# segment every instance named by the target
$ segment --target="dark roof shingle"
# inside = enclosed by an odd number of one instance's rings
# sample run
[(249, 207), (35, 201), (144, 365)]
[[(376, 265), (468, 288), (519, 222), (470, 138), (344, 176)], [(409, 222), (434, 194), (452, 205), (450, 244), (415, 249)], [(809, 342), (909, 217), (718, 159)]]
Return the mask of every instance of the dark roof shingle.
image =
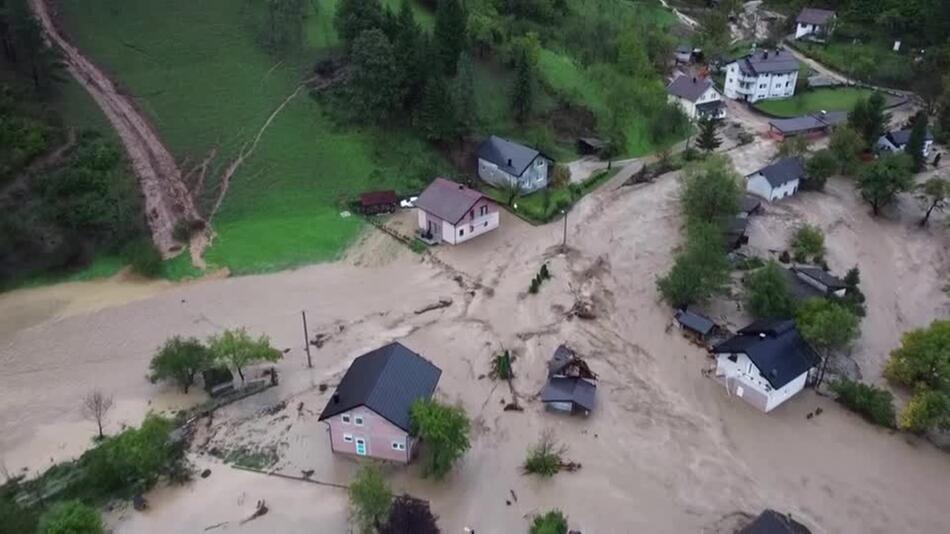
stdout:
[(442, 372), (438, 367), (398, 342), (394, 342), (358, 357), (352, 363), (318, 419), (322, 421), (360, 406), (365, 406), (405, 431), (410, 431), (410, 408), (416, 400), (429, 398), (433, 394)]
[(759, 320), (740, 330), (738, 334), (714, 347), (714, 353), (745, 353), (773, 388), (779, 389), (818, 364), (818, 356), (801, 336), (791, 320)]
[(848, 287), (844, 281), (836, 276), (818, 267), (793, 267), (791, 271), (803, 273), (806, 276), (814, 279), (833, 290), (844, 289)]
[(819, 25), (825, 25), (831, 18), (835, 16), (835, 12), (830, 10), (805, 7), (796, 18), (796, 22), (804, 24)]
[(713, 84), (712, 80), (707, 78), (693, 77), (685, 75), (681, 75), (672, 81), (667, 87), (667, 92), (672, 95), (689, 101), (694, 102), (708, 90)]
[(570, 402), (588, 411), (593, 411), (595, 405), (596, 385), (583, 378), (573, 377), (551, 377), (541, 392), (541, 401), (546, 403), (549, 402)]
[(740, 68), (745, 74), (750, 75), (785, 73), (793, 72), (799, 70), (799, 63), (795, 56), (786, 50), (760, 50), (749, 54), (736, 60)]
[(521, 176), (534, 160), (543, 155), (537, 150), (497, 136), (492, 135), (480, 145), (477, 154), (478, 158), (491, 162), (507, 173), (514, 176)]
[(803, 178), (805, 174), (805, 169), (801, 159), (793, 157), (780, 160), (777, 162), (758, 170), (755, 174), (762, 174), (772, 187), (779, 187), (794, 180)]
[(423, 192), (415, 202), (416, 207), (432, 214), (452, 224), (458, 223), (473, 206), (482, 198), (487, 198), (484, 194), (460, 184), (439, 177), (434, 180)]
[[(908, 144), (910, 139), (912, 130), (910, 129), (905, 129), (901, 130), (893, 130), (886, 133), (887, 139), (894, 145), (898, 147)], [(933, 133), (928, 129), (925, 135), (925, 140), (933, 140)]]
[(738, 532), (741, 534), (811, 534), (809, 529), (789, 516), (782, 514), (771, 509), (766, 509), (751, 523)]
[(699, 313), (688, 310), (677, 310), (674, 316), (681, 325), (702, 335), (708, 334), (716, 324), (711, 319)]

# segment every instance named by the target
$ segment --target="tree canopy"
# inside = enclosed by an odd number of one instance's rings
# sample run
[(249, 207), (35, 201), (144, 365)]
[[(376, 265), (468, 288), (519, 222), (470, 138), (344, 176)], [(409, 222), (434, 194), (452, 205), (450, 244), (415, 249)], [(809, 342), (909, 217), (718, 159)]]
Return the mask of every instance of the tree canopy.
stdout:
[(691, 166), (685, 172), (680, 198), (686, 217), (691, 220), (721, 224), (739, 212), (742, 191), (739, 185), (739, 178), (728, 161), (722, 155), (710, 158), (702, 164)]
[(774, 261), (769, 261), (765, 266), (749, 274), (745, 282), (747, 307), (751, 314), (757, 318), (767, 318), (782, 319), (794, 317), (794, 302), (791, 298), (789, 284), (781, 266)]
[(177, 384), (186, 395), (190, 387), (194, 384), (195, 376), (210, 367), (213, 361), (212, 353), (196, 338), (183, 338), (179, 336), (175, 336), (165, 342), (165, 343), (151, 360), (149, 380), (153, 383), (162, 380), (170, 380)]
[(98, 511), (77, 500), (72, 500), (55, 504), (45, 513), (41, 517), (37, 534), (102, 534), (104, 530), (103, 522)]
[(884, 376), (894, 383), (914, 389), (914, 396), (901, 414), (899, 423), (902, 428), (916, 432), (922, 432), (935, 428), (950, 428), (950, 320), (935, 320), (927, 327), (906, 332), (902, 337), (901, 346), (893, 351), (885, 367)]
[(826, 183), (829, 178), (840, 170), (839, 161), (834, 152), (830, 149), (823, 149), (816, 152), (810, 157), (806, 163), (806, 174), (805, 179), (802, 184), (803, 189), (820, 191), (824, 189)]
[(919, 172), (923, 170), (926, 163), (926, 157), (924, 153), (926, 138), (929, 128), (928, 116), (926, 112), (921, 109), (914, 117), (911, 131), (905, 151), (913, 159), (913, 167), (915, 171)]
[(839, 126), (832, 132), (829, 143), (829, 149), (837, 160), (838, 164), (837, 170), (842, 174), (847, 175), (851, 175), (855, 173), (857, 169), (859, 161), (858, 155), (864, 150), (866, 146), (860, 135), (854, 128), (843, 126)]
[(925, 205), (925, 214), (920, 222), (920, 226), (926, 226), (933, 211), (944, 209), (950, 199), (950, 181), (935, 175), (917, 187), (918, 197)]
[(412, 434), (421, 438), (425, 444), (425, 473), (439, 479), (443, 478), (470, 447), (469, 435), (470, 429), (470, 420), (462, 407), (445, 405), (433, 400), (418, 400), (411, 408), (411, 418)]
[(354, 478), (349, 484), (348, 491), (351, 513), (361, 532), (368, 534), (376, 533), (389, 516), (393, 500), (393, 494), (378, 468), (374, 465), (364, 465), (359, 470)]
[(533, 519), (529, 532), (531, 534), (567, 534), (568, 530), (568, 525), (566, 516), (559, 510), (555, 509), (547, 512), (545, 514), (537, 516)]
[(800, 262), (810, 262), (820, 263), (824, 255), (825, 251), (824, 235), (820, 228), (816, 226), (808, 224), (804, 224), (795, 231), (790, 243), (795, 261)]
[(893, 154), (883, 156), (872, 164), (865, 168), (858, 178), (857, 186), (863, 199), (871, 205), (874, 214), (878, 215), (881, 209), (892, 202), (899, 193), (910, 190), (913, 186), (912, 161), (907, 154)]
[(721, 140), (717, 135), (718, 121), (712, 117), (706, 116), (699, 121), (699, 134), (696, 140), (696, 146), (709, 154), (721, 145)]
[(271, 346), (269, 338), (263, 335), (254, 340), (248, 333), (244, 327), (236, 329), (228, 329), (217, 335), (211, 336), (208, 341), (209, 349), (213, 358), (219, 362), (231, 365), (238, 373), (244, 382), (243, 368), (254, 363), (265, 362), (276, 362), (282, 358), (282, 353)]

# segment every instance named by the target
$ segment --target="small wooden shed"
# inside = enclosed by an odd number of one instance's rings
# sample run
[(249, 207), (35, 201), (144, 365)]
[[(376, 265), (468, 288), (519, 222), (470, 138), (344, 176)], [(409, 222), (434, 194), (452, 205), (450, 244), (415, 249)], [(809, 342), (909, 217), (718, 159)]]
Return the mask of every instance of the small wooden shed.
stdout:
[(380, 191), (368, 192), (360, 195), (360, 210), (362, 214), (372, 215), (382, 213), (391, 213), (395, 212), (399, 204), (399, 199), (395, 192), (390, 190)]

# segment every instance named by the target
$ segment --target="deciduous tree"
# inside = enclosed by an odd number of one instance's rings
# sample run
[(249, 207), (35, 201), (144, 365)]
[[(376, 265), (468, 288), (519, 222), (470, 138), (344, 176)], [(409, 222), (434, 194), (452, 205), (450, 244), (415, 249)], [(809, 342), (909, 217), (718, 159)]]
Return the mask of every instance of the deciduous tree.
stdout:
[(113, 406), (113, 399), (111, 395), (106, 395), (101, 390), (95, 389), (86, 394), (82, 399), (81, 410), (83, 417), (97, 424), (98, 432), (98, 437), (100, 440), (104, 438), (103, 427), (103, 423), (108, 413)]
[(800, 262), (806, 262), (810, 260), (814, 262), (820, 262), (824, 255), (825, 249), (823, 232), (816, 226), (808, 224), (804, 224), (797, 229), (793, 236), (790, 244), (795, 261)]
[(780, 265), (774, 261), (769, 261), (765, 266), (751, 273), (745, 281), (747, 307), (752, 315), (757, 318), (787, 319), (793, 317), (794, 311), (794, 303), (790, 294), (789, 282)]
[(915, 387), (922, 385), (931, 389), (946, 391), (950, 390), (950, 320), (935, 320), (926, 328), (917, 329), (904, 333), (900, 347), (891, 352), (884, 374), (890, 380), (905, 387)]
[(721, 228), (712, 222), (694, 221), (688, 225), (686, 250), (676, 256), (671, 272), (657, 280), (657, 287), (664, 299), (675, 308), (684, 308), (690, 305), (706, 301), (713, 296), (724, 291), (729, 281), (730, 267), (726, 256), (723, 236)]
[(834, 353), (845, 348), (857, 338), (860, 319), (847, 308), (829, 300), (818, 298), (806, 300), (796, 311), (796, 324), (802, 335), (822, 357), (823, 363), (818, 381), (819, 386), (823, 378), (828, 361)]
[(371, 534), (376, 532), (389, 516), (393, 500), (392, 492), (376, 465), (363, 465), (348, 486), (348, 492), (351, 514), (362, 533)]
[(276, 362), (282, 358), (282, 353), (270, 345), (269, 337), (263, 335), (255, 339), (248, 334), (246, 329), (242, 328), (225, 330), (220, 334), (211, 336), (208, 341), (209, 350), (214, 360), (231, 365), (238, 373), (243, 383), (245, 379), (243, 368), (254, 363), (265, 362)]
[(913, 186), (912, 163), (909, 157), (905, 154), (884, 155), (862, 171), (858, 178), (857, 186), (863, 199), (871, 205), (874, 215), (879, 215), (880, 209), (893, 201), (899, 193), (910, 190)]
[(950, 182), (938, 176), (934, 176), (929, 179), (918, 187), (918, 197), (925, 206), (926, 210), (924, 216), (919, 223), (922, 226), (926, 226), (932, 213), (936, 210), (943, 210), (950, 201)]
[(713, 157), (702, 163), (688, 167), (685, 173), (680, 198), (686, 217), (691, 220), (721, 224), (729, 218), (734, 217), (739, 210), (742, 192), (739, 186), (739, 178), (729, 162), (722, 156)]
[(170, 380), (175, 382), (186, 395), (190, 387), (194, 382), (196, 375), (209, 368), (213, 360), (211, 352), (196, 338), (183, 338), (179, 336), (175, 336), (165, 342), (165, 343), (151, 360), (149, 380), (154, 383), (160, 380)]
[(432, 513), (428, 502), (413, 497), (407, 494), (394, 498), (387, 522), (379, 529), (379, 534), (441, 534), (437, 522), (437, 517)]
[(856, 130), (851, 127), (840, 126), (834, 130), (831, 136), (829, 144), (829, 149), (838, 161), (838, 172), (845, 175), (851, 175), (856, 172), (859, 160), (858, 155), (866, 148), (863, 140)]
[(439, 479), (445, 476), (470, 447), (469, 435), (470, 429), (470, 421), (463, 408), (444, 405), (434, 400), (418, 400), (411, 408), (411, 423), (413, 435), (420, 437), (425, 444), (425, 473)]
[(823, 149), (816, 152), (806, 163), (806, 176), (802, 186), (803, 189), (820, 191), (823, 190), (827, 180), (839, 170), (839, 163), (834, 153), (829, 149)]

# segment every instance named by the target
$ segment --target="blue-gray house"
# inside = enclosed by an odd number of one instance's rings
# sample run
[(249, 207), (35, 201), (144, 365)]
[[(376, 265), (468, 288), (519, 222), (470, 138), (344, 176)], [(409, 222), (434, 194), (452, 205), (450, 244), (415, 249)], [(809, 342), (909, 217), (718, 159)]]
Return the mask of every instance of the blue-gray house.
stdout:
[(478, 160), (478, 177), (494, 186), (504, 188), (517, 184), (521, 193), (530, 193), (545, 188), (548, 184), (548, 173), (551, 162), (549, 158), (537, 150), (497, 136), (491, 136), (481, 144), (477, 152)]

